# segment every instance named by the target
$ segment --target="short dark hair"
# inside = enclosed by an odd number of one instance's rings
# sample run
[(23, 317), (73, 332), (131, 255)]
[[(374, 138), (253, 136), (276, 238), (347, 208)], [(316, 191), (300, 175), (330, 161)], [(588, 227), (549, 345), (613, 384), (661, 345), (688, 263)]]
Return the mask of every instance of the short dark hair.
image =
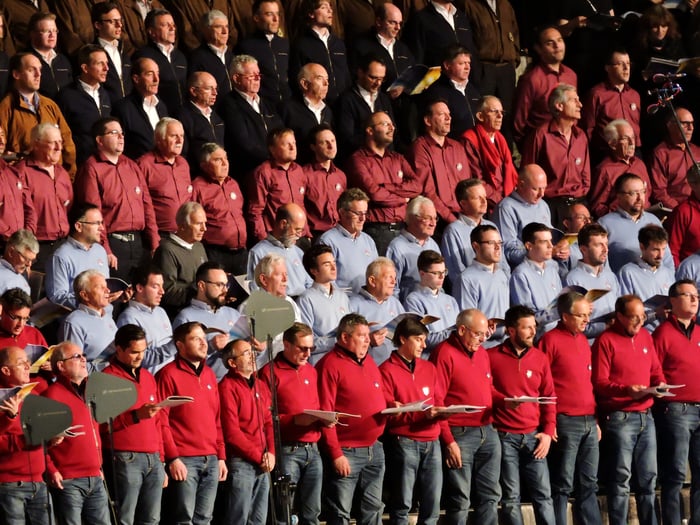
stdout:
[(78, 51), (77, 58), (77, 62), (79, 66), (85, 64), (89, 66), (92, 54), (98, 52), (106, 53), (105, 49), (100, 46), (93, 44), (86, 44), (81, 47)]
[(12, 288), (5, 291), (0, 298), (0, 303), (4, 310), (16, 310), (22, 308), (32, 308), (32, 301), (30, 296), (25, 291), (20, 288)]
[(91, 10), (91, 19), (93, 23), (102, 22), (102, 16), (115, 9), (121, 11), (116, 3), (109, 1), (101, 2), (94, 4)]
[(597, 236), (603, 236), (608, 237), (608, 233), (606, 229), (601, 225), (597, 223), (589, 223), (581, 228), (578, 234), (578, 241), (579, 247), (584, 246), (588, 246), (592, 237)]
[(277, 141), (283, 136), (290, 133), (294, 135), (294, 131), (290, 128), (283, 127), (279, 127), (273, 129), (268, 132), (267, 139), (267, 144), (268, 148), (276, 145)]
[(186, 338), (194, 329), (199, 328), (206, 330), (203, 324), (199, 322), (195, 321), (191, 321), (182, 324), (173, 329), (173, 333), (172, 337), (173, 341), (178, 342), (184, 342)]
[(494, 231), (498, 232), (498, 230), (495, 226), (488, 224), (481, 224), (476, 227), (471, 231), (470, 236), (470, 243), (481, 243), (483, 236), (483, 234), (490, 231)]
[(679, 294), (679, 288), (684, 285), (691, 285), (697, 289), (697, 283), (692, 279), (680, 279), (672, 284), (669, 288), (668, 295), (670, 297), (677, 297)]
[(121, 125), (120, 119), (110, 116), (101, 118), (94, 123), (91, 128), (91, 136), (95, 139), (100, 136), (104, 135), (108, 124), (115, 122)]
[(358, 188), (349, 188), (342, 192), (338, 199), (337, 204), (337, 209), (340, 210), (342, 209), (347, 210), (352, 202), (360, 201), (369, 202), (370, 200), (367, 194), (362, 190)]
[(361, 56), (357, 64), (359, 70), (366, 72), (369, 70), (369, 67), (372, 62), (376, 62), (386, 67), (387, 66), (386, 62), (383, 58), (376, 54), (372, 53), (368, 53)]
[(468, 190), (474, 187), (479, 186), (484, 184), (483, 180), (476, 178), (471, 178), (467, 179), (463, 179), (458, 182), (455, 188), (455, 196), (458, 202), (465, 200), (468, 196)]
[(401, 343), (401, 337), (407, 338), (412, 336), (421, 335), (426, 335), (430, 332), (425, 325), (420, 321), (412, 317), (406, 317), (399, 322), (396, 328), (392, 341), (397, 348)]
[(205, 280), (210, 270), (224, 270), (224, 267), (220, 263), (213, 261), (208, 261), (203, 263), (197, 268), (195, 278), (195, 283)]
[[(317, 139), (318, 134), (324, 131), (330, 131), (334, 133), (333, 128), (324, 122), (313, 127), (309, 132), (307, 136), (307, 144), (315, 144)], [(269, 1), (271, 0), (264, 0)]]
[(168, 10), (160, 8), (155, 8), (148, 12), (145, 18), (144, 23), (145, 28), (148, 29), (155, 27), (155, 22), (157, 18), (162, 16), (169, 15), (173, 16)]
[(114, 342), (115, 346), (121, 349), (126, 349), (130, 346), (132, 342), (137, 341), (146, 340), (146, 334), (142, 327), (134, 324), (127, 324), (120, 327), (116, 332), (114, 338)]
[(355, 327), (360, 325), (369, 326), (369, 324), (366, 318), (360, 314), (356, 313), (349, 313), (344, 316), (340, 321), (338, 326), (337, 333), (338, 339), (342, 333), (350, 334), (354, 331)]
[(578, 292), (574, 291), (570, 291), (563, 293), (557, 298), (557, 303), (556, 303), (558, 314), (559, 312), (560, 317), (565, 313), (570, 314), (574, 304), (581, 300), (585, 300), (585, 296)]
[(621, 193), (625, 184), (631, 180), (638, 180), (642, 182), (644, 181), (638, 175), (631, 173), (624, 173), (617, 178), (614, 183), (613, 187), (615, 194)]
[(505, 314), (505, 326), (508, 328), (515, 328), (517, 325), (520, 319), (531, 317), (535, 317), (535, 312), (530, 308), (526, 306), (522, 305), (514, 305), (507, 310)]
[(75, 224), (79, 222), (85, 218), (88, 211), (92, 210), (96, 210), (100, 211), (100, 208), (96, 205), (92, 203), (84, 202), (78, 202), (73, 204), (73, 205), (68, 213), (68, 220), (70, 229), (70, 233), (74, 233), (76, 231)]
[(22, 61), (24, 57), (31, 56), (36, 56), (32, 53), (28, 52), (20, 52), (11, 56), (9, 60), (8, 68), (11, 73), (18, 71), (22, 68)]
[(628, 295), (623, 295), (618, 298), (615, 303), (615, 312), (622, 315), (625, 315), (627, 310), (627, 305), (633, 302), (638, 301), (643, 303), (640, 297), (634, 294), (626, 294)]
[(316, 244), (307, 249), (303, 256), (302, 262), (305, 270), (311, 276), (310, 269), (318, 269), (317, 262), (317, 258), (322, 255), (328, 253), (334, 253), (330, 246), (320, 243), (321, 244)]
[(541, 232), (551, 232), (552, 229), (548, 226), (542, 223), (535, 222), (531, 222), (523, 228), (521, 237), (523, 243), (534, 243), (536, 239), (535, 238), (535, 234)]
[(151, 275), (163, 275), (162, 270), (158, 267), (152, 264), (144, 264), (146, 265), (141, 265), (134, 268), (131, 273), (131, 283), (135, 289), (136, 285), (146, 286)]
[(638, 241), (643, 246), (648, 247), (651, 242), (668, 242), (668, 234), (663, 227), (653, 224), (648, 224), (640, 229), (638, 233)]
[(290, 343), (295, 343), (297, 336), (301, 335), (302, 337), (310, 335), (314, 335), (312, 329), (307, 325), (303, 323), (299, 322), (295, 322), (288, 328), (283, 332), (283, 341), (286, 341)]
[(255, 0), (252, 5), (252, 12), (254, 15), (259, 13), (260, 8), (263, 3), (275, 3), (279, 5), (280, 4), (279, 0)]
[(443, 55), (443, 62), (451, 62), (460, 55), (465, 54), (471, 56), (472, 54), (468, 49), (460, 44), (455, 43), (450, 45), (445, 48)]
[(423, 250), (419, 255), (417, 261), (417, 266), (420, 271), (427, 271), (429, 267), (434, 264), (445, 263), (445, 258), (441, 254), (433, 250)]

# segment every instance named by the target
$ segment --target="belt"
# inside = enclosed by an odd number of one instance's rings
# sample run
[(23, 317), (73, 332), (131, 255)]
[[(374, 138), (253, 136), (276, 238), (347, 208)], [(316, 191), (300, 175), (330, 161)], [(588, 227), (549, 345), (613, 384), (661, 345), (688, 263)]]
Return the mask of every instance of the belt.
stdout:
[(137, 233), (133, 232), (124, 232), (118, 233), (109, 233), (108, 236), (122, 242), (133, 242), (137, 240)]
[(384, 223), (380, 222), (371, 222), (365, 224), (365, 227), (368, 227), (380, 229), (385, 229), (391, 231), (397, 231), (401, 230), (402, 224), (401, 222)]
[(301, 442), (295, 442), (283, 443), (282, 445), (283, 447), (300, 448), (310, 448), (316, 445), (316, 443), (314, 442), (303, 442), (299, 441)]

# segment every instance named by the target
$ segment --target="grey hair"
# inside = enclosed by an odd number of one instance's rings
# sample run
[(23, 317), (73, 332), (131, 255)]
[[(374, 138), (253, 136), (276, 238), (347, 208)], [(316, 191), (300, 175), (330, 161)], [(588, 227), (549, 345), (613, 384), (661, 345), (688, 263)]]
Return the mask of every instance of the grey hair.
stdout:
[(556, 107), (557, 104), (562, 104), (566, 102), (566, 93), (572, 91), (576, 92), (576, 87), (569, 84), (561, 83), (553, 89), (548, 98), (548, 110), (553, 116), (557, 116), (559, 114), (559, 110)]
[(12, 234), (7, 241), (7, 245), (14, 247), (17, 251), (21, 251), (25, 249), (28, 249), (34, 253), (39, 254), (40, 246), (34, 234), (30, 231), (26, 229), (19, 229)]
[(224, 19), (228, 21), (227, 16), (221, 11), (216, 9), (212, 9), (212, 10), (204, 14), (200, 19), (200, 26), (203, 28), (207, 28), (213, 25), (214, 21), (218, 19)]
[(209, 142), (202, 145), (199, 152), (198, 156), (199, 164), (204, 164), (208, 162), (212, 154), (216, 151), (220, 149), (224, 149), (223, 146), (213, 142)]
[(177, 210), (175, 218), (177, 226), (179, 227), (187, 225), (187, 226), (191, 225), (190, 218), (191, 214), (197, 211), (204, 210), (201, 204), (197, 202), (189, 201), (182, 204)]
[(48, 122), (42, 122), (33, 127), (31, 131), (30, 140), (33, 142), (39, 140), (41, 140), (49, 129), (56, 129), (60, 131), (60, 128), (56, 124)]
[(230, 75), (243, 73), (243, 68), (245, 64), (250, 63), (257, 64), (258, 62), (256, 58), (250, 55), (245, 54), (235, 55), (232, 61), (229, 70)]
[(425, 205), (429, 204), (434, 206), (434, 203), (428, 198), (424, 196), (420, 195), (408, 202), (406, 209), (406, 218), (411, 217), (417, 217), (420, 213), (420, 209)]
[(270, 276), (274, 267), (280, 263), (285, 263), (284, 257), (278, 254), (270, 253), (261, 259), (257, 264), (254, 270), (254, 281), (258, 286), (262, 286), (260, 280), (260, 276)]
[(369, 280), (369, 277), (379, 277), (381, 270), (384, 266), (388, 266), (395, 269), (395, 265), (393, 261), (386, 257), (380, 256), (369, 264), (366, 269), (365, 277)]
[(610, 122), (604, 127), (603, 132), (604, 139), (607, 144), (613, 141), (618, 141), (619, 137), (618, 127), (624, 125), (630, 126), (629, 122), (624, 119), (615, 119)]
[(79, 300), (80, 292), (87, 291), (90, 282), (93, 277), (98, 276), (105, 277), (99, 270), (94, 269), (90, 269), (82, 272), (76, 277), (73, 283), (73, 289), (76, 299)]
[(158, 140), (164, 140), (167, 134), (167, 129), (168, 125), (176, 123), (183, 125), (180, 121), (174, 118), (168, 117), (162, 117), (157, 123), (154, 130), (154, 137)]

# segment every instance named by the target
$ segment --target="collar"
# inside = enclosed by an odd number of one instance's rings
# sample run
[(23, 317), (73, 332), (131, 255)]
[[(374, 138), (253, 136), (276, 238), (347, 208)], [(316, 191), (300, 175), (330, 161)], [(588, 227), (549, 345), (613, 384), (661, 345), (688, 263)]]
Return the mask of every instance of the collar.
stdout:
[(481, 223), (483, 221), (477, 222), (471, 218), (461, 213), (460, 213), (458, 217), (458, 220), (473, 228), (481, 224)]
[(97, 94), (99, 95), (100, 84), (98, 83), (96, 87), (94, 87), (88, 84), (82, 80), (78, 78), (78, 82), (81, 88), (87, 93), (92, 95)]
[(203, 115), (208, 118), (210, 118), (213, 111), (211, 107), (207, 106), (203, 107), (199, 105), (192, 101), (189, 102)]
[(247, 94), (241, 91), (236, 88), (234, 88), (234, 92), (235, 91), (247, 102), (252, 106), (254, 107), (255, 104), (260, 104), (260, 98), (258, 94), (253, 95), (255, 96), (250, 96)]
[(131, 299), (128, 304), (131, 307), (133, 307), (138, 310), (145, 312), (152, 313), (155, 311), (155, 307), (152, 308), (144, 304), (139, 302), (134, 299)]
[(576, 266), (585, 272), (595, 277), (599, 276), (602, 272), (604, 268), (604, 265), (601, 265), (600, 270), (596, 271), (596, 270), (593, 266), (586, 263), (582, 260), (579, 260)]
[(389, 49), (393, 47), (396, 41), (396, 39), (395, 38), (389, 39), (385, 37), (379, 33), (376, 33), (377, 38), (380, 44), (383, 48)]
[(185, 241), (180, 237), (174, 233), (170, 233), (170, 239), (177, 244), (182, 247), (188, 250), (192, 250), (194, 245), (194, 243), (189, 243)]
[(452, 3), (448, 3), (447, 6), (442, 5), (430, 0), (430, 4), (434, 7), (437, 12), (444, 16), (449, 17), (453, 17), (457, 11), (455, 7)]
[(214, 307), (213, 306), (208, 304), (203, 301), (198, 300), (193, 298), (190, 303), (191, 306), (198, 309), (203, 310), (214, 313), (218, 310)]
[(135, 378), (138, 382), (140, 379), (140, 375), (141, 367), (135, 368), (135, 369), (130, 366), (123, 363), (113, 357), (110, 361), (112, 365), (121, 369), (129, 375), (129, 376)]
[(344, 347), (337, 343), (336, 342), (336, 347), (340, 350), (342, 354), (346, 355), (348, 357), (356, 363), (362, 366), (364, 362), (369, 354), (369, 353), (366, 354), (364, 358), (358, 358), (355, 354)]
[(172, 53), (175, 47), (174, 44), (170, 44), (164, 45), (166, 44), (155, 43), (156, 47), (170, 60), (171, 53)]
[(304, 95), (303, 100), (303, 101), (306, 106), (313, 111), (319, 111), (317, 112), (323, 111), (324, 108), (325, 110), (326, 104), (322, 101), (321, 100), (319, 104), (315, 104), (305, 96)]
[(111, 47), (116, 48), (117, 51), (119, 51), (119, 47), (120, 41), (117, 39), (110, 41), (98, 37), (98, 43), (103, 47)]
[(106, 311), (102, 313), (101, 313), (97, 310), (83, 303), (78, 304), (78, 310), (80, 310), (91, 316), (96, 317), (103, 318), (105, 315)]
[(175, 359), (183, 365), (188, 369), (192, 371), (195, 375), (199, 377), (204, 369), (205, 361), (200, 362), (199, 366), (195, 366), (194, 364), (183, 358), (178, 354), (177, 354)]
[(395, 350), (396, 355), (399, 360), (413, 373), (415, 369), (416, 365), (416, 360), (410, 361), (406, 360), (403, 356), (402, 357), (398, 351), (399, 350)]

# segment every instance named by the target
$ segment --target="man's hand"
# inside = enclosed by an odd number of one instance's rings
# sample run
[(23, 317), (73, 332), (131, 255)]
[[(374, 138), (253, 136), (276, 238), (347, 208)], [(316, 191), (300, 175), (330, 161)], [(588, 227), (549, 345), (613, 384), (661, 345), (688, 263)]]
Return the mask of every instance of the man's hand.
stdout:
[(570, 255), (570, 246), (565, 237), (557, 243), (553, 248), (552, 255), (553, 258), (559, 260), (567, 260)]
[(261, 466), (263, 472), (270, 472), (274, 469), (275, 463), (275, 456), (269, 452), (265, 452), (262, 457)]
[(64, 436), (60, 435), (62, 436), (57, 436), (48, 441), (48, 446), (49, 448), (61, 444), (64, 440)]
[(549, 451), (552, 439), (552, 437), (545, 433), (538, 433), (534, 436), (539, 442), (533, 453), (534, 457), (537, 459), (544, 459), (547, 455)]
[(384, 342), (388, 331), (386, 327), (379, 330), (370, 333), (370, 347), (376, 347), (381, 346)]
[(229, 338), (228, 334), (217, 334), (211, 339), (211, 343), (214, 348), (218, 351), (223, 350), (228, 342), (229, 342)]
[(108, 300), (111, 304), (112, 303), (116, 301), (123, 295), (123, 291), (119, 290), (119, 291), (109, 293), (108, 296)]
[(647, 394), (643, 390), (648, 387), (645, 385), (631, 385), (627, 387), (627, 393), (632, 399), (636, 400), (644, 398)]
[(4, 411), (8, 417), (14, 418), (19, 414), (20, 406), (22, 401), (18, 395), (15, 395), (4, 401), (0, 405), (0, 410)]
[(597, 435), (597, 439), (600, 443), (602, 436), (602, 432), (601, 428), (597, 423), (596, 425)]
[(135, 411), (138, 418), (140, 420), (152, 418), (154, 416), (162, 409), (154, 404), (150, 403), (146, 403)]
[(393, 88), (388, 91), (390, 98), (395, 99), (399, 97), (403, 92), (404, 90), (404, 86), (398, 86)]
[(507, 400), (509, 401), (505, 401), (505, 407), (510, 410), (512, 410), (516, 409), (521, 406), (524, 402), (523, 401), (515, 400)]
[(117, 257), (113, 254), (108, 254), (108, 266), (116, 270), (118, 269), (118, 261)]
[(454, 442), (449, 445), (445, 448), (446, 455), (445, 460), (448, 467), (453, 469), (457, 469), (462, 468), (461, 451), (458, 444)]
[(228, 469), (225, 461), (223, 460), (218, 460), (219, 474), (219, 476), (218, 481), (223, 482), (221, 481), (225, 481), (228, 474)]
[(339, 476), (346, 477), (351, 474), (351, 468), (348, 460), (345, 456), (341, 456), (333, 461), (333, 465), (336, 472)]
[(64, 487), (62, 483), (63, 479), (63, 477), (60, 472), (56, 472), (50, 475), (49, 482), (50, 486), (54, 487), (54, 488), (62, 490)]
[(294, 416), (293, 421), (295, 425), (304, 427), (313, 425), (319, 422), (320, 420), (314, 416), (307, 414), (302, 413)]
[(187, 468), (183, 462), (178, 458), (177, 458), (168, 464), (168, 469), (170, 476), (173, 480), (178, 481), (186, 481), (188, 472)]

